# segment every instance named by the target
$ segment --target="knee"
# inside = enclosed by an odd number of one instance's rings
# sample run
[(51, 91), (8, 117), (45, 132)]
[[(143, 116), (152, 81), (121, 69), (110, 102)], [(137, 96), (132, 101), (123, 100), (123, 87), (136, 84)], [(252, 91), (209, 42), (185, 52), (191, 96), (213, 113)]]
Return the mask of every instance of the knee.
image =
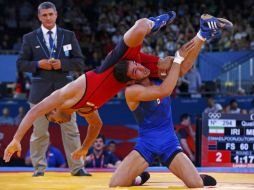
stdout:
[(110, 182), (109, 185), (110, 189), (111, 188), (117, 187), (117, 185), (115, 185), (115, 184)]
[(130, 184), (131, 182), (129, 184), (129, 180), (122, 180), (116, 177), (117, 178), (112, 177), (109, 183), (109, 187), (128, 187), (132, 185)]
[(109, 187), (115, 187), (119, 186), (113, 178), (111, 178), (109, 183)]
[(198, 179), (192, 179), (185, 183), (188, 188), (202, 188), (203, 186), (203, 182), (201, 178), (196, 178)]
[(150, 21), (146, 18), (141, 18), (143, 19), (140, 19), (136, 21), (133, 29), (135, 30), (135, 33), (142, 34), (146, 34), (149, 28), (150, 31), (151, 25)]
[(49, 138), (49, 132), (47, 131), (38, 131), (34, 130), (31, 136), (30, 142), (31, 140), (31, 142), (41, 140), (48, 140)]

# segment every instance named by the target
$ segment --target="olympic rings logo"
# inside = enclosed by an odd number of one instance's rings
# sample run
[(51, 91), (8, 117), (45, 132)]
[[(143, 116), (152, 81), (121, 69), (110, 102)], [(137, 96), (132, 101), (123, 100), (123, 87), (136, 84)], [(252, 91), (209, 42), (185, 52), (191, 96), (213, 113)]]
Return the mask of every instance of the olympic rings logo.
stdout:
[(208, 117), (213, 119), (217, 119), (221, 117), (221, 113), (214, 113), (210, 112), (209, 114), (208, 112)]
[(254, 114), (251, 114), (250, 116), (250, 120), (254, 120)]

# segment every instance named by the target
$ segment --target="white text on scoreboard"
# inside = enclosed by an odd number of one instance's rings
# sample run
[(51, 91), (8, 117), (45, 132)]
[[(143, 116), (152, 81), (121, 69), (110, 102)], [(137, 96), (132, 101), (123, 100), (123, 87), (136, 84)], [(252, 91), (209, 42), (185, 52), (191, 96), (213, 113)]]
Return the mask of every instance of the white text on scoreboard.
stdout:
[(236, 127), (236, 120), (230, 119), (208, 119), (208, 126), (211, 127)]

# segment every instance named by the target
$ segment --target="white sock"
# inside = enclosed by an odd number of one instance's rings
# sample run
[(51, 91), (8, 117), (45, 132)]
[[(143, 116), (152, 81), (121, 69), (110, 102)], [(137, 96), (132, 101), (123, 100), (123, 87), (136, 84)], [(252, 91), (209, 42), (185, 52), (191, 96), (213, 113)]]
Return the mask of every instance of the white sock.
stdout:
[(206, 38), (202, 37), (201, 32), (200, 34), (200, 29), (196, 36), (201, 40), (204, 41), (206, 41)]
[(142, 180), (140, 176), (137, 176), (134, 181), (134, 185), (136, 185), (137, 186), (141, 184)]
[(154, 27), (155, 23), (154, 21), (150, 20), (149, 19), (150, 23), (151, 29)]

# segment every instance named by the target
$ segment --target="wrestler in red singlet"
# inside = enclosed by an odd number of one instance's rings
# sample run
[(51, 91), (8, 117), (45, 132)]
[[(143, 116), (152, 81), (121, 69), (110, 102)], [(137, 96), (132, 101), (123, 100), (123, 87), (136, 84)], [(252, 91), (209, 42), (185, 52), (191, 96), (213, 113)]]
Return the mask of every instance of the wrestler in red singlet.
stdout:
[(121, 90), (126, 87), (126, 84), (121, 83), (116, 80), (113, 75), (113, 66), (118, 62), (122, 60), (134, 60), (139, 63), (146, 66), (151, 72), (150, 76), (157, 77), (157, 63), (160, 57), (146, 54), (140, 52), (141, 45), (134, 48), (128, 48), (122, 39), (113, 50), (106, 56), (105, 60), (101, 66), (94, 70), (90, 71), (86, 73), (86, 90), (82, 98), (77, 104), (72, 107), (74, 109), (78, 109), (84, 107), (88, 107), (92, 108), (88, 112), (96, 110), (113, 97)]

